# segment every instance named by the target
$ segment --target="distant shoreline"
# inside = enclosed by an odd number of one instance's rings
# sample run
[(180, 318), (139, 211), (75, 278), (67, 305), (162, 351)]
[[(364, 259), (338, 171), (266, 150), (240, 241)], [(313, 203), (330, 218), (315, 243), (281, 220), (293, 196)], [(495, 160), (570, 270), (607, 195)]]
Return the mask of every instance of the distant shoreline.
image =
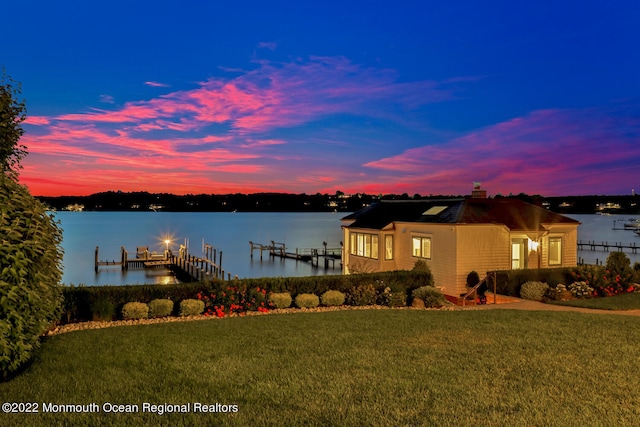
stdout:
[[(142, 212), (155, 211), (180, 212), (339, 212), (354, 212), (379, 200), (396, 200), (401, 201), (452, 198), (463, 198), (463, 196), (441, 195), (430, 195), (426, 196), (405, 194), (371, 195), (360, 193), (348, 195), (339, 191), (334, 194), (301, 194), (279, 193), (177, 195), (164, 193), (130, 192), (110, 192), (98, 193), (87, 196), (36, 196), (54, 210), (65, 211), (138, 211)], [(561, 214), (617, 214), (636, 215), (640, 214), (639, 198), (636, 194), (611, 196), (601, 195), (546, 197), (535, 195), (518, 194), (506, 196), (496, 195), (492, 197), (507, 197), (520, 199)]]

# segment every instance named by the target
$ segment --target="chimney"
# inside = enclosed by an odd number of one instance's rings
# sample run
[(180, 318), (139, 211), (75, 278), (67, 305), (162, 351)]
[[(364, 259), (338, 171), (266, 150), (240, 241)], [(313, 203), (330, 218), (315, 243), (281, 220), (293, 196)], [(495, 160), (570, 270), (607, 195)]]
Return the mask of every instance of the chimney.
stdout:
[(486, 190), (482, 190), (480, 189), (481, 183), (479, 182), (474, 182), (474, 188), (471, 195), (472, 198), (485, 198), (487, 197)]

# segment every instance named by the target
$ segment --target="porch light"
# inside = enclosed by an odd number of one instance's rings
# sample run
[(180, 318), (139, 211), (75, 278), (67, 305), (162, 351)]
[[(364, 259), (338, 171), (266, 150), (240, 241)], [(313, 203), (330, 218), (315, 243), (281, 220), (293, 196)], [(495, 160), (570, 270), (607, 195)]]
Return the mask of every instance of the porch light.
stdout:
[(539, 246), (539, 242), (534, 240), (528, 239), (528, 247), (529, 251), (537, 251)]

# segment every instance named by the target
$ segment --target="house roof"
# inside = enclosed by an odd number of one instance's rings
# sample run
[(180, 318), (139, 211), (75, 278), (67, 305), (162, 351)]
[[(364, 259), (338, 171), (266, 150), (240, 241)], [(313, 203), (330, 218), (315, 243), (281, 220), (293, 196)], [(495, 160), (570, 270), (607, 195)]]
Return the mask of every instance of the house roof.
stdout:
[(380, 201), (343, 218), (346, 221), (354, 221), (346, 227), (355, 228), (381, 229), (394, 222), (412, 222), (435, 223), (464, 224), (502, 224), (512, 230), (539, 230), (550, 224), (579, 224), (578, 221), (517, 199), (505, 198), (492, 199), (486, 198), (468, 198), (460, 199), (423, 200), (411, 201)]

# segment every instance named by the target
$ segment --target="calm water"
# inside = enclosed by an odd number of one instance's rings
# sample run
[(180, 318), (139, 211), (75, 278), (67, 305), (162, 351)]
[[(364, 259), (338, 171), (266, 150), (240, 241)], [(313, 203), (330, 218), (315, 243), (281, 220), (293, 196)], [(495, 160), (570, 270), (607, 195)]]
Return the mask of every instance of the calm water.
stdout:
[[(578, 239), (585, 241), (607, 242), (611, 243), (634, 244), (640, 247), (640, 237), (630, 230), (613, 230), (614, 224), (614, 219), (617, 223), (615, 227), (622, 228), (624, 220), (633, 219), (640, 219), (640, 215), (566, 215), (583, 223), (578, 227)], [(604, 251), (592, 251), (584, 250), (578, 252), (578, 257), (584, 259), (585, 263), (594, 264), (597, 262), (605, 262), (609, 253)], [(640, 262), (640, 254), (632, 254), (630, 250), (626, 250), (625, 252), (631, 261), (631, 265), (635, 262)]]
[[(100, 260), (120, 260), (120, 246), (135, 254), (136, 246), (149, 246), (150, 251), (163, 251), (162, 235), (174, 235), (173, 249), (188, 239), (191, 254), (202, 255), (202, 239), (223, 252), (222, 266), (224, 270), (240, 277), (303, 276), (321, 274), (340, 274), (340, 268), (326, 270), (313, 267), (308, 263), (288, 259), (272, 261), (266, 253), (261, 263), (258, 251), (254, 252), (254, 259), (250, 258), (249, 241), (267, 244), (272, 240), (286, 243), (288, 250), (293, 251), (297, 248), (321, 248), (323, 240), (327, 242), (329, 247), (338, 247), (342, 238), (340, 218), (347, 214), (339, 213), (181, 213), (159, 212), (57, 212), (57, 217), (62, 223), (64, 239), (64, 283), (93, 285), (114, 284), (170, 283), (174, 280), (166, 270), (133, 270), (123, 273), (119, 267), (102, 267), (98, 273), (94, 272), (94, 249), (100, 246)], [(579, 239), (640, 244), (640, 237), (628, 230), (612, 230), (614, 220), (625, 220), (635, 216), (568, 215), (582, 223), (579, 229)], [(607, 252), (580, 251), (577, 255), (588, 263), (606, 260)], [(640, 254), (627, 254), (632, 262), (640, 261)]]
[(121, 271), (120, 267), (101, 267), (98, 273), (94, 273), (94, 259), (95, 247), (99, 245), (99, 259), (120, 261), (120, 247), (124, 246), (131, 256), (135, 256), (136, 246), (149, 246), (149, 250), (161, 252), (165, 247), (162, 236), (171, 234), (174, 238), (173, 250), (188, 239), (191, 254), (198, 256), (202, 255), (202, 240), (223, 252), (222, 266), (225, 271), (240, 277), (306, 276), (320, 274), (337, 274), (341, 273), (338, 262), (335, 269), (314, 268), (308, 263), (289, 259), (272, 261), (265, 251), (262, 263), (257, 250), (251, 260), (249, 241), (269, 245), (271, 240), (286, 243), (288, 251), (294, 252), (296, 248), (322, 248), (323, 241), (327, 242), (329, 248), (338, 248), (343, 237), (339, 219), (346, 214), (332, 213), (183, 213), (161, 212), (59, 212), (55, 215), (61, 222), (63, 230), (64, 266), (63, 283), (68, 284), (79, 284), (92, 285), (115, 284), (170, 283), (174, 281), (166, 270), (158, 269)]

